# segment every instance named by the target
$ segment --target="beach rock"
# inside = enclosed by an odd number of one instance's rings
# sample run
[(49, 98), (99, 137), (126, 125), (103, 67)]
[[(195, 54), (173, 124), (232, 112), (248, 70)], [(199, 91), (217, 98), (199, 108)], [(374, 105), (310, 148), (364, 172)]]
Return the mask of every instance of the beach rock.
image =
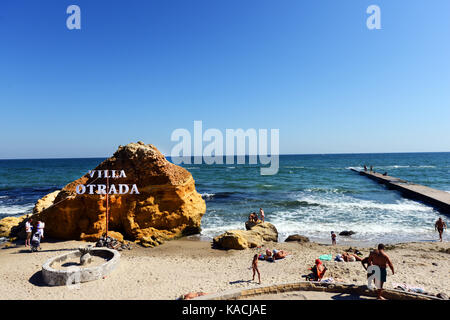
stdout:
[(126, 184), (131, 187), (135, 183), (139, 193), (113, 194), (109, 196), (110, 217), (109, 222), (109, 234), (121, 242), (124, 237), (149, 246), (154, 246), (169, 240), (185, 235), (199, 233), (202, 217), (206, 210), (205, 202), (195, 188), (195, 182), (192, 176), (186, 169), (171, 163), (152, 145), (147, 145), (142, 142), (138, 142), (119, 147), (112, 157), (105, 160), (94, 169), (96, 173), (92, 178), (89, 173), (65, 186), (61, 191), (54, 192), (44, 197), (37, 202), (33, 212), (35, 217), (45, 222), (45, 228), (46, 236), (56, 239), (98, 241), (106, 230), (106, 196), (97, 194), (76, 194), (77, 185), (90, 185), (107, 184), (107, 180), (104, 176), (98, 177), (98, 170), (109, 170), (124, 171), (127, 177), (113, 178), (108, 179), (110, 184)]
[(436, 296), (441, 299), (445, 300), (449, 300), (448, 294), (447, 296), (445, 293), (438, 293)]
[(254, 225), (250, 230), (231, 230), (224, 233), (218, 236), (213, 239), (213, 244), (217, 247), (225, 249), (233, 249), (240, 250), (248, 248), (252, 248), (261, 246), (265, 241), (278, 241), (278, 232), (274, 225), (267, 222), (258, 224)]
[(57, 196), (61, 190), (57, 190), (53, 192), (48, 194), (42, 198), (37, 201), (34, 208), (33, 207), (33, 212), (34, 214), (39, 213), (47, 209), (52, 205), (53, 205), (55, 200)]
[(296, 234), (295, 235), (291, 235), (284, 241), (287, 242), (294, 242), (305, 243), (310, 241), (308, 237), (303, 236)]
[(254, 234), (244, 230), (232, 230), (227, 232), (213, 239), (213, 243), (217, 246), (224, 249), (231, 249), (240, 250), (257, 247), (262, 245), (263, 241), (261, 237), (259, 237)]
[(350, 236), (354, 234), (356, 234), (356, 232), (352, 231), (343, 231), (338, 234), (341, 236)]
[(24, 216), (16, 217), (7, 217), (0, 220), (0, 237), (10, 238), (11, 237), (19, 237), (24, 238), (25, 236), (24, 226), (27, 215), (22, 215)]

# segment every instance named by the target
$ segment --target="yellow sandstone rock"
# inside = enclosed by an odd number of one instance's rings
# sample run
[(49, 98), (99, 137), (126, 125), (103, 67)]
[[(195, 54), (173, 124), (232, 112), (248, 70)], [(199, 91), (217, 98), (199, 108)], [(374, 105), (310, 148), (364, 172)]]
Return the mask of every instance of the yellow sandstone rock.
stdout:
[[(140, 194), (113, 194), (109, 196), (110, 219), (109, 224), (110, 235), (119, 240), (126, 238), (154, 246), (171, 239), (186, 235), (200, 232), (201, 219), (206, 210), (205, 202), (195, 188), (195, 182), (191, 174), (185, 169), (169, 162), (154, 146), (138, 142), (119, 147), (112, 157), (99, 164), (94, 170), (124, 170), (127, 176), (115, 179), (109, 178), (109, 184), (119, 184), (137, 185)], [(90, 194), (77, 194), (76, 189), (77, 185), (102, 184), (108, 184), (105, 177), (92, 176), (88, 173), (79, 179), (68, 184), (60, 191), (56, 191), (44, 197), (38, 201), (34, 209), (34, 218), (45, 222), (45, 232), (46, 236), (58, 239), (77, 239), (93, 241), (99, 238), (106, 230), (106, 195)]]

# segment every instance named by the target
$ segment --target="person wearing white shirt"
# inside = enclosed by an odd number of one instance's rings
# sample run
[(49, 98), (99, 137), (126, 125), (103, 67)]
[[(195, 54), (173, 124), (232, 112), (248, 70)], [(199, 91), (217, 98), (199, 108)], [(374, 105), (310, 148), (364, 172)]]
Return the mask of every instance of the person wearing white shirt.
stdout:
[(32, 233), (32, 218), (30, 218), (26, 221), (25, 225), (26, 239), (25, 243), (25, 247), (30, 246), (31, 237)]

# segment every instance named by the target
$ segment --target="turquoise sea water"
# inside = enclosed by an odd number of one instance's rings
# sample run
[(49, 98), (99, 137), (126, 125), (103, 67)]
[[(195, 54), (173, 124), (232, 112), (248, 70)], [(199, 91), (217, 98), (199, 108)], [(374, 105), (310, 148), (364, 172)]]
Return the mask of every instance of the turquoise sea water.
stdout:
[[(392, 243), (406, 241), (430, 241), (436, 239), (434, 224), (440, 213), (430, 206), (403, 198), (399, 194), (349, 170), (350, 167), (361, 168), (364, 164), (374, 166), (374, 170), (438, 189), (450, 192), (450, 153), (411, 153), (404, 154), (298, 155), (280, 156), (280, 168), (278, 174), (273, 176), (261, 176), (259, 165), (184, 165), (195, 177), (197, 190), (206, 201), (207, 211), (202, 220), (202, 236), (212, 237), (230, 229), (241, 229), (249, 213), (264, 208), (267, 221), (274, 223), (280, 233), (280, 240), (284, 240), (289, 234), (299, 233), (317, 241), (329, 241), (330, 231), (352, 230), (357, 232), (352, 238), (359, 241)], [(37, 199), (78, 178), (105, 159), (80, 159), (0, 160), (0, 217), (23, 214), (31, 211)], [(450, 239), (446, 233), (445, 240)]]

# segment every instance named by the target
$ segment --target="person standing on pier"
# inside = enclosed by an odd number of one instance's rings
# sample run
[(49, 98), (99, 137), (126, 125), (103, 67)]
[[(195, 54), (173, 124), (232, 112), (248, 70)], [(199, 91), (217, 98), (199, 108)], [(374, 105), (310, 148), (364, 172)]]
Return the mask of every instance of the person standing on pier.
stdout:
[(439, 234), (440, 242), (442, 242), (442, 236), (444, 229), (447, 229), (447, 225), (446, 224), (442, 219), (443, 218), (439, 217), (435, 224), (435, 230), (437, 230)]

